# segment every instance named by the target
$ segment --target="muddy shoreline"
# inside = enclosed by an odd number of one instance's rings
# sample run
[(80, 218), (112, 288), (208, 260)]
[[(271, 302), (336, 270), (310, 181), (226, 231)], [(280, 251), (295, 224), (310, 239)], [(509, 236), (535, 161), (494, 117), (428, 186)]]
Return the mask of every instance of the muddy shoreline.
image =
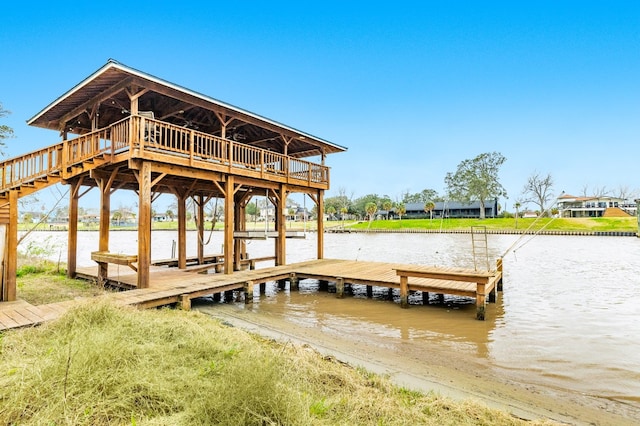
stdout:
[(493, 408), (505, 410), (522, 419), (548, 419), (566, 424), (585, 425), (632, 425), (640, 422), (640, 408), (620, 402), (571, 393), (561, 389), (556, 389), (519, 382), (483, 363), (480, 359), (437, 349), (425, 351), (408, 343), (398, 347), (388, 347), (375, 343), (373, 337), (363, 334), (338, 336), (318, 328), (293, 323), (282, 317), (239, 305), (202, 303), (194, 304), (195, 308), (232, 326), (282, 342), (309, 346), (326, 356), (331, 356), (354, 367), (363, 367), (370, 371), (390, 377), (396, 384), (420, 391), (434, 391), (456, 400), (473, 399)]

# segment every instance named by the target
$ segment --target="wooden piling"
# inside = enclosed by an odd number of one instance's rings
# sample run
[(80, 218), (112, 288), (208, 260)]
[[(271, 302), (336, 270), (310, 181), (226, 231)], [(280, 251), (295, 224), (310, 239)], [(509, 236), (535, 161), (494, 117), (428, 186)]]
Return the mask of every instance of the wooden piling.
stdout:
[(245, 304), (253, 304), (253, 299), (254, 285), (253, 281), (246, 281), (244, 285), (244, 292)]
[(183, 310), (187, 311), (191, 309), (191, 300), (188, 294), (183, 294), (179, 296), (180, 302), (180, 308)]
[(477, 284), (476, 303), (476, 319), (480, 320), (484, 320), (485, 318), (486, 301), (485, 284), (479, 283)]
[(429, 292), (423, 291), (422, 292), (422, 299), (423, 305), (428, 305), (429, 303)]
[(296, 275), (295, 273), (291, 274), (289, 279), (290, 285), (290, 290), (298, 290), (299, 288), (299, 280)]
[(400, 279), (400, 304), (402, 308), (407, 308), (409, 307), (408, 298), (408, 277), (406, 276), (401, 276)]
[(373, 286), (369, 285), (367, 285), (366, 288), (366, 294), (368, 298), (372, 298), (373, 296)]
[(345, 286), (343, 278), (338, 277), (336, 280), (336, 297), (339, 298), (343, 298), (344, 296), (344, 286)]
[(497, 284), (496, 282), (496, 287), (497, 291), (503, 291), (503, 259), (499, 257), (496, 261), (496, 269), (499, 275), (499, 278)]

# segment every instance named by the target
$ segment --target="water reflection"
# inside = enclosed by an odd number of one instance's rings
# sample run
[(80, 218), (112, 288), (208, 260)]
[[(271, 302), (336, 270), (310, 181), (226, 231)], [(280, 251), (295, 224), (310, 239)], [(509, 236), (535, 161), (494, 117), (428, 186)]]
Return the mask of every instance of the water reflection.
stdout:
[[(391, 302), (387, 288), (374, 287), (373, 298), (367, 299), (365, 286), (353, 286), (352, 294), (338, 300), (331, 287), (328, 292), (320, 291), (317, 280), (302, 280), (299, 291), (280, 290), (275, 283), (269, 283), (263, 296), (256, 291), (253, 305), (250, 309), (254, 313), (280, 317), (299, 327), (314, 328), (335, 336), (356, 336), (367, 339), (368, 344), (399, 351), (403, 344), (410, 343), (432, 349), (436, 344), (440, 349), (484, 358), (488, 356), (489, 336), (503, 310), (501, 299), (497, 303), (488, 305), (487, 315), (488, 321), (475, 321), (475, 304), (473, 300), (446, 296), (443, 304), (433, 295), (429, 305), (423, 305), (421, 293), (417, 293), (410, 297), (411, 308), (406, 310), (399, 307), (399, 295), (395, 289)], [(238, 308), (245, 309), (241, 303)]]

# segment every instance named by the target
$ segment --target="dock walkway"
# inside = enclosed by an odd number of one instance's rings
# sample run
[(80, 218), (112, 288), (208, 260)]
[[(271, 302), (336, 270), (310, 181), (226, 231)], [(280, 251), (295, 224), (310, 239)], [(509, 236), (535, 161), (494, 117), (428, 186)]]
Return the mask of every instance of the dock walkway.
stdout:
[[(413, 265), (331, 259), (320, 259), (287, 265), (240, 271), (229, 274), (214, 273), (200, 274), (174, 268), (156, 266), (151, 268), (151, 287), (142, 289), (135, 289), (137, 278), (135, 272), (128, 268), (119, 269), (116, 265), (109, 265), (109, 279), (127, 285), (134, 289), (105, 295), (117, 304), (149, 308), (177, 304), (188, 310), (191, 299), (236, 290), (245, 290), (245, 303), (253, 303), (254, 286), (272, 281), (289, 280), (293, 290), (301, 279), (314, 279), (336, 283), (337, 297), (343, 297), (345, 284), (367, 285), (368, 289), (373, 286), (400, 289), (401, 307), (408, 307), (407, 296), (410, 291), (432, 292), (439, 294), (448, 294), (476, 298), (477, 318), (484, 319), (484, 307), (487, 299), (494, 300), (495, 292), (501, 290), (502, 273), (500, 263), (497, 271), (489, 272)], [(0, 303), (0, 330), (36, 325), (60, 317), (68, 310), (78, 304), (80, 299), (35, 306), (22, 301)], [(98, 266), (78, 269), (83, 277), (98, 277)]]

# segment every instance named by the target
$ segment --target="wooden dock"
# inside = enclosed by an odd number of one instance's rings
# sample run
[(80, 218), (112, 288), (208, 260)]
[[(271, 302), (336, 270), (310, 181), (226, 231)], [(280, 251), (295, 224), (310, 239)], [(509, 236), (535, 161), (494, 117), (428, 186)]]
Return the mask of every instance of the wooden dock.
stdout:
[[(448, 294), (476, 298), (477, 319), (484, 320), (486, 302), (495, 300), (496, 291), (501, 291), (502, 273), (500, 260), (497, 270), (491, 272), (401, 264), (330, 259), (321, 259), (287, 265), (240, 271), (231, 274), (211, 273), (197, 273), (166, 266), (153, 266), (150, 271), (152, 280), (149, 288), (135, 289), (137, 277), (135, 271), (126, 267), (118, 268), (118, 265), (109, 265), (109, 280), (123, 284), (134, 289), (104, 295), (118, 304), (149, 308), (176, 304), (185, 309), (190, 309), (191, 299), (209, 295), (219, 296), (226, 292), (243, 290), (245, 303), (253, 303), (254, 287), (272, 281), (289, 280), (292, 290), (297, 289), (300, 280), (311, 279), (335, 283), (337, 297), (344, 297), (344, 284), (367, 285), (368, 294), (373, 286), (400, 289), (401, 307), (408, 308), (408, 292), (417, 291), (427, 293)], [(36, 325), (62, 316), (66, 311), (80, 302), (79, 299), (35, 306), (22, 301), (0, 303), (0, 330)], [(97, 279), (98, 267), (77, 268), (82, 277)]]

